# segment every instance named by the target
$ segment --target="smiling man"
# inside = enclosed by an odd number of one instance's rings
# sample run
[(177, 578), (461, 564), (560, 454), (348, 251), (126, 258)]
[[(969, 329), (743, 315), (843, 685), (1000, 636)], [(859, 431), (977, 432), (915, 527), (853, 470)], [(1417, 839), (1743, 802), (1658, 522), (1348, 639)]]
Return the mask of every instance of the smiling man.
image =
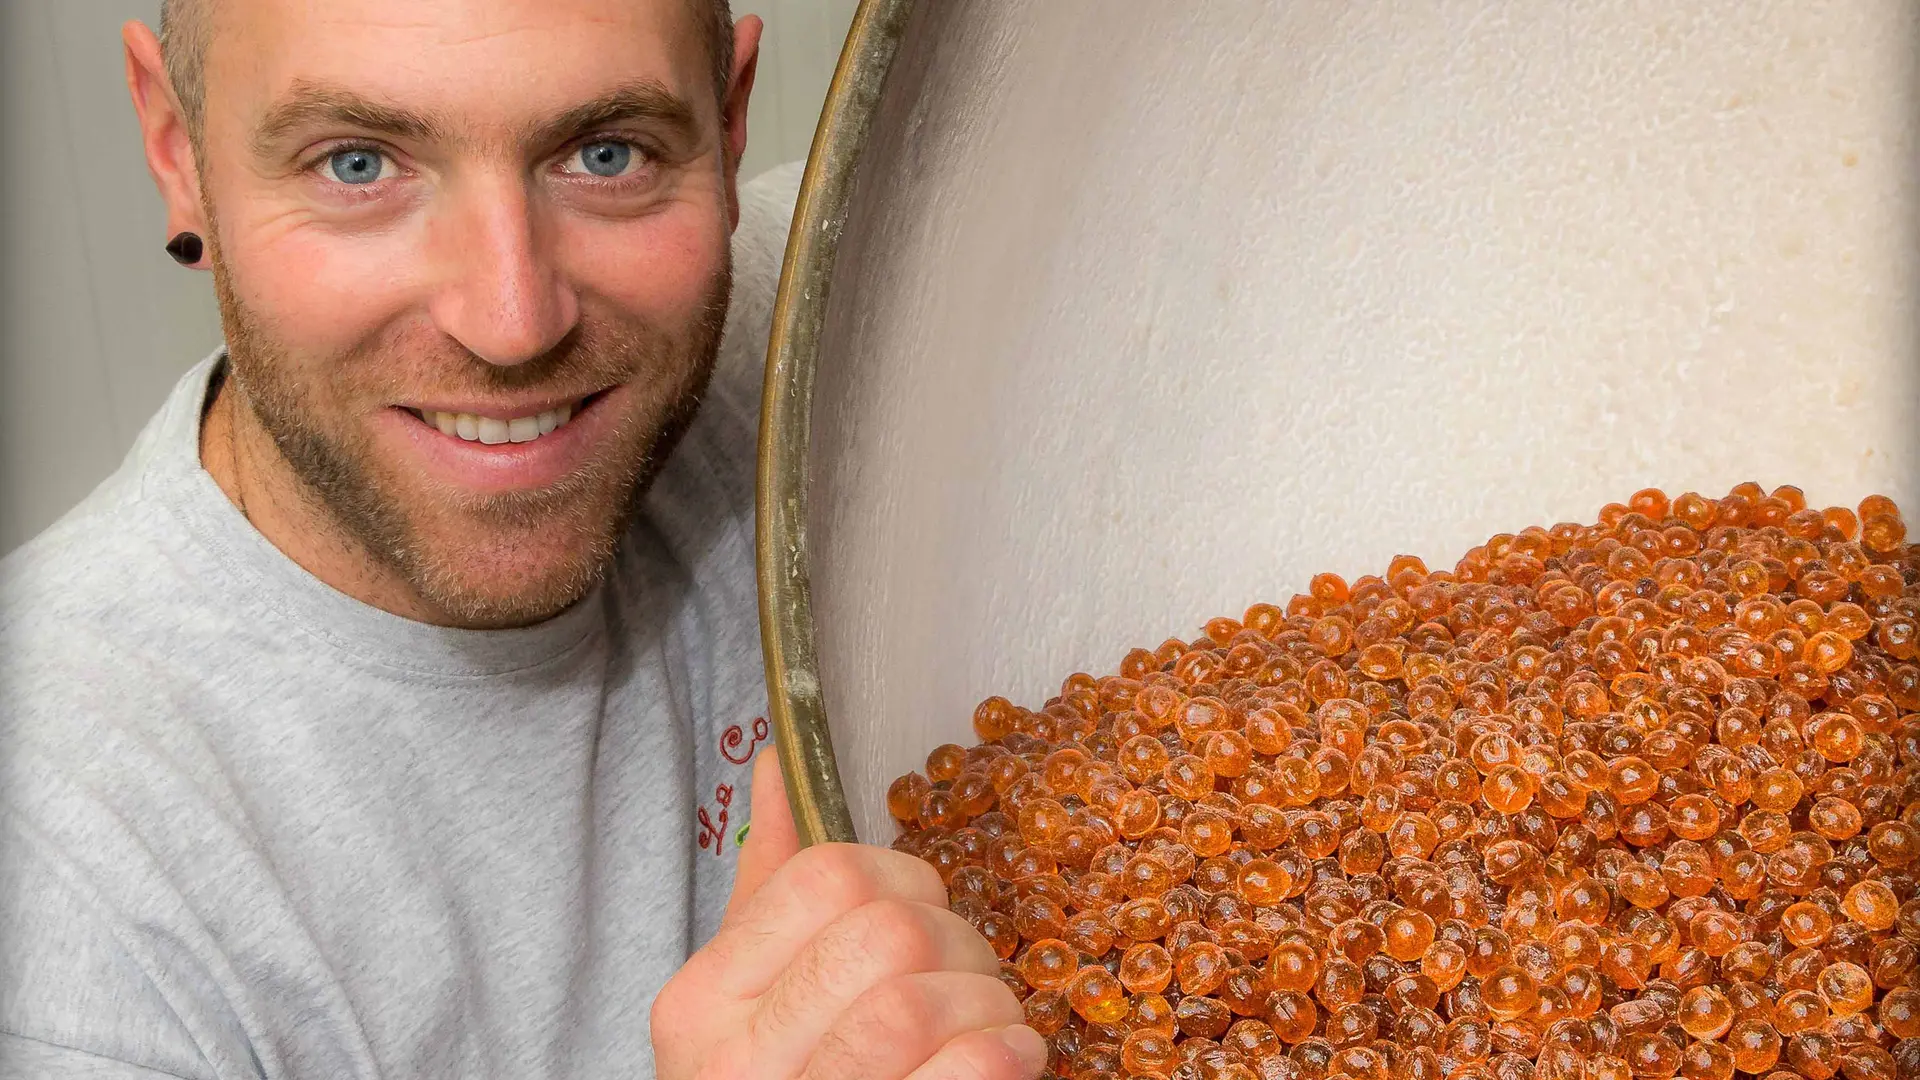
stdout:
[[(797, 171), (737, 184), (761, 25), (713, 0), (167, 0), (160, 33), (127, 27), (127, 74), (177, 262), (213, 273), (227, 346), (188, 372), (114, 477), (60, 523), (0, 564), (0, 1076), (114, 1078), (649, 1077), (683, 1080), (1011, 1080), (1038, 1075), (1045, 1056), (984, 941), (947, 908), (939, 877), (917, 860), (878, 848), (798, 847), (765, 740), (750, 540), (760, 362)], [(750, 786), (760, 790), (752, 839), (735, 849)]]

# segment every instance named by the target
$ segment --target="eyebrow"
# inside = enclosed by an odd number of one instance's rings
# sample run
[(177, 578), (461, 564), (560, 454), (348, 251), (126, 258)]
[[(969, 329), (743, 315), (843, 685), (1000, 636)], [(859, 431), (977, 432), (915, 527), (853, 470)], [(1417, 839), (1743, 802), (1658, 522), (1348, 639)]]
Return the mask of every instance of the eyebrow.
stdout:
[(313, 126), (341, 126), (417, 141), (434, 141), (443, 135), (443, 124), (430, 115), (373, 101), (342, 87), (300, 80), (295, 82), (287, 98), (270, 109), (256, 127), (251, 140), (256, 154), (269, 157), (278, 144), (289, 135)]
[[(270, 157), (280, 142), (290, 135), (314, 126), (347, 127), (407, 140), (428, 142), (446, 139), (450, 126), (437, 116), (370, 100), (344, 87), (302, 80), (295, 82), (286, 99), (271, 108), (256, 127), (251, 141), (257, 155)], [(653, 80), (631, 82), (526, 129), (525, 140), (541, 147), (558, 146), (609, 125), (639, 121), (663, 125), (676, 137), (689, 140), (699, 133), (699, 119), (690, 103)]]
[(668, 128), (673, 136), (690, 140), (699, 133), (699, 120), (690, 103), (657, 82), (643, 80), (626, 84), (600, 97), (570, 109), (531, 130), (528, 142), (541, 147), (558, 146), (606, 127), (629, 122), (647, 122)]

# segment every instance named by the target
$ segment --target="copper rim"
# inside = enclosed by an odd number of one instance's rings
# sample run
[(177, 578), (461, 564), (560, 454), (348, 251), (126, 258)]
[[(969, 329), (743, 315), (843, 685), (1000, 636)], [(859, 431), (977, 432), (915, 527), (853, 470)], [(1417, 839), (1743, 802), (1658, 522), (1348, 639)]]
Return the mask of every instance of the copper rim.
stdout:
[(853, 842), (856, 838), (837, 767), (818, 674), (807, 558), (807, 511), (810, 423), (817, 356), (829, 292), (853, 185), (882, 92), (915, 0), (861, 0), (825, 101), (798, 197), (773, 316), (764, 385), (758, 456), (756, 554), (761, 632), (772, 725), (790, 804), (802, 843)]

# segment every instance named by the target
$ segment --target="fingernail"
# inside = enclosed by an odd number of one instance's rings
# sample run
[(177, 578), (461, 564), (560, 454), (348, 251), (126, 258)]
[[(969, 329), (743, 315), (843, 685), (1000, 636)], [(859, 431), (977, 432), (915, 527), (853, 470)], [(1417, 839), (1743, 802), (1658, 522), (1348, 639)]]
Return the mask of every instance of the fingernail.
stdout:
[(1038, 1075), (1045, 1067), (1048, 1057), (1048, 1049), (1045, 1040), (1033, 1029), (1024, 1025), (1014, 1025), (1001, 1029), (1000, 1035), (1004, 1043), (1028, 1070), (1031, 1075)]

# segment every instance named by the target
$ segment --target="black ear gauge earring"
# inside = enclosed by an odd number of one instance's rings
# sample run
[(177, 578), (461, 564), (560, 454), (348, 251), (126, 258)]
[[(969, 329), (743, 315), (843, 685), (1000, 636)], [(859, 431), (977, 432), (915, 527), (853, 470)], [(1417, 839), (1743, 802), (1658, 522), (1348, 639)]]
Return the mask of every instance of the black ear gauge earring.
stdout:
[(190, 267), (198, 263), (203, 255), (203, 241), (197, 234), (190, 232), (183, 232), (168, 242), (165, 249), (170, 256), (181, 265)]

